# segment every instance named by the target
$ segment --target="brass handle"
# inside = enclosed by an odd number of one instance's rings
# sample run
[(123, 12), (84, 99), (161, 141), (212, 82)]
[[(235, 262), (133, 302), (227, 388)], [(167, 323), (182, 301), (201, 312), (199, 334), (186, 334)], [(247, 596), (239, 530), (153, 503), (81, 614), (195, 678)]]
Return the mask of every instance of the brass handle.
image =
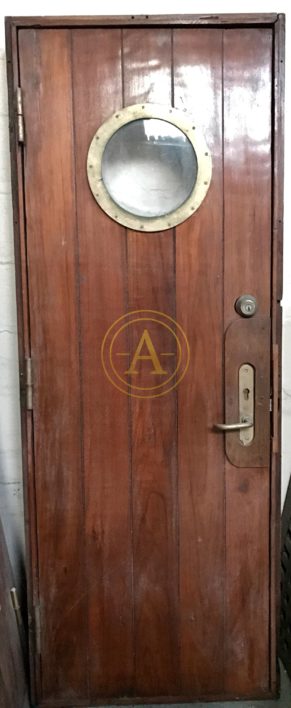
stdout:
[(236, 431), (253, 427), (254, 423), (252, 422), (254, 421), (247, 417), (243, 417), (241, 422), (228, 424), (222, 423), (215, 423), (213, 426), (215, 430), (219, 431), (223, 431), (227, 432)]

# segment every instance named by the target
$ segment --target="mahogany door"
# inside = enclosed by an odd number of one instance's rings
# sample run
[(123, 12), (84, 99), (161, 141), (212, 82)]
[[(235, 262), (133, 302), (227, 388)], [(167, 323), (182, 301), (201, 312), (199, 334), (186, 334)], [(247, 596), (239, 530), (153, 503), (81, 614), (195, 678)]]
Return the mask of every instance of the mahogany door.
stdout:
[[(277, 431), (277, 358), (272, 365), (275, 384), (271, 386), (272, 351), (276, 351), (277, 301), (280, 297), (276, 261), (272, 272), (272, 256), (280, 213), (278, 178), (278, 85), (273, 82), (279, 64), (278, 33), (282, 25), (276, 16), (253, 18), (202, 20), (156, 18), (152, 21), (130, 19), (20, 20), (11, 23), (12, 49), (18, 32), (18, 48), (13, 55), (15, 86), (21, 86), (25, 127), (24, 144), (17, 147), (22, 303), (24, 355), (32, 360), (33, 396), (27, 379), (29, 411), (24, 411), (27, 506), (29, 529), (32, 685), (37, 706), (88, 706), (98, 702), (177, 702), (186, 700), (275, 695), (276, 686), (276, 617)], [(107, 119), (125, 107), (145, 102), (175, 108), (190, 115), (203, 134), (212, 157), (212, 177), (208, 192), (198, 209), (175, 227), (150, 233), (125, 227), (100, 208), (89, 187), (86, 164), (88, 150), (94, 134)], [(244, 445), (239, 431), (225, 432), (214, 429), (216, 424), (239, 422), (239, 370), (246, 363), (254, 372), (254, 438)], [(253, 317), (243, 317), (233, 307), (242, 294), (254, 295), (258, 307)], [(270, 412), (270, 397), (273, 390), (274, 422)]]

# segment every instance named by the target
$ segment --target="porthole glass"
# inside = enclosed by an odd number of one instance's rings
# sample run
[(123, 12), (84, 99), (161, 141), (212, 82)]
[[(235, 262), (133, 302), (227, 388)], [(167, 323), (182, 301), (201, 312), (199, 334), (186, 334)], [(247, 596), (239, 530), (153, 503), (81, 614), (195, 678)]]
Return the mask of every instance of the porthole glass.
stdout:
[(93, 137), (88, 151), (87, 164), (88, 181), (94, 198), (103, 211), (118, 223), (137, 231), (155, 232), (169, 229), (181, 223), (194, 214), (205, 198), (211, 182), (212, 167), (211, 156), (204, 137), (191, 116), (172, 107), (155, 104), (137, 104), (125, 108), (114, 114), (99, 127)]
[(118, 206), (130, 213), (145, 218), (161, 217), (169, 214), (182, 205), (194, 189), (197, 175), (197, 160), (193, 146), (185, 134), (176, 126), (163, 120), (152, 118), (146, 118), (132, 121), (118, 129), (107, 143), (103, 153), (101, 171), (104, 184), (111, 197)]

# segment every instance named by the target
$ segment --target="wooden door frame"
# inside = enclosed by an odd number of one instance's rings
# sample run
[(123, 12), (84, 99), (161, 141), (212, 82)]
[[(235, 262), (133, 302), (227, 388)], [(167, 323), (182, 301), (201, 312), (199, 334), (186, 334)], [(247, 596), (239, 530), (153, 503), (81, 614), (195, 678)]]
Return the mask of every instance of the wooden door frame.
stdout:
[(280, 519), (281, 453), (280, 440), (281, 418), (280, 414), (281, 344), (282, 316), (280, 303), (282, 296), (283, 209), (284, 85), (285, 15), (279, 14), (262, 14), (182, 15), (76, 17), (6, 17), (6, 37), (10, 142), (15, 253), (21, 406), (21, 420), (27, 554), (28, 610), (29, 615), (31, 688), (32, 698), (39, 693), (40, 667), (38, 611), (39, 607), (38, 590), (38, 561), (35, 488), (34, 478), (33, 411), (26, 408), (26, 361), (30, 356), (29, 294), (27, 272), (25, 206), (24, 177), (24, 148), (18, 140), (16, 90), (20, 83), (19, 68), (18, 31), (23, 28), (39, 29), (52, 28), (137, 27), (166, 26), (173, 28), (182, 26), (223, 28), (238, 27), (267, 27), (273, 30), (273, 87), (272, 145), (273, 151), (272, 174), (272, 258), (271, 293), (272, 341), (272, 387), (273, 395), (271, 460), (270, 548), (271, 557), (270, 572), (270, 696), (274, 696), (278, 689), (277, 661), (280, 593)]

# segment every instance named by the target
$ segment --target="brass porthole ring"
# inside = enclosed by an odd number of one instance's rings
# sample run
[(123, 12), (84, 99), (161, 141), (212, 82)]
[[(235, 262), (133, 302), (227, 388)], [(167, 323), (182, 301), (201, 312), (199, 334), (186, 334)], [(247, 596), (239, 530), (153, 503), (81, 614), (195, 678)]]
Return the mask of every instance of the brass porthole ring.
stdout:
[[(174, 227), (193, 215), (197, 210), (205, 198), (211, 182), (212, 170), (212, 162), (211, 155), (203, 135), (189, 114), (174, 108), (157, 104), (146, 103), (144, 104), (134, 104), (116, 112), (101, 125), (94, 135), (89, 148), (87, 160), (87, 172), (89, 184), (93, 195), (96, 201), (105, 213), (109, 215), (112, 219), (130, 229), (150, 232), (161, 231)], [(169, 123), (182, 131), (193, 147), (197, 162), (197, 173), (195, 183), (192, 190), (183, 203), (172, 211), (161, 216), (143, 217), (130, 212), (123, 208), (114, 201), (105, 185), (102, 175), (102, 160), (105, 149), (109, 141), (120, 128), (134, 121), (149, 118), (158, 119)]]

